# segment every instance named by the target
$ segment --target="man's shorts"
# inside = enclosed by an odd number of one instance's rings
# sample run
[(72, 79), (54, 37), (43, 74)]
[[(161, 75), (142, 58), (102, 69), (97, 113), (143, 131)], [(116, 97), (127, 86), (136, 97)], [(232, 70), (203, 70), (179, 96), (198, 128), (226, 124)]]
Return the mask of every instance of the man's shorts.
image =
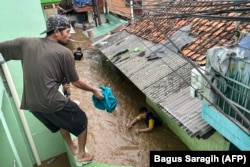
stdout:
[(74, 102), (70, 100), (68, 100), (63, 109), (60, 111), (50, 113), (36, 112), (31, 112), (34, 116), (44, 124), (50, 131), (54, 133), (61, 129), (61, 128), (66, 130), (75, 135), (76, 136), (78, 136), (81, 132), (87, 128), (88, 121), (86, 115), (84, 111), (82, 111), (80, 107)]

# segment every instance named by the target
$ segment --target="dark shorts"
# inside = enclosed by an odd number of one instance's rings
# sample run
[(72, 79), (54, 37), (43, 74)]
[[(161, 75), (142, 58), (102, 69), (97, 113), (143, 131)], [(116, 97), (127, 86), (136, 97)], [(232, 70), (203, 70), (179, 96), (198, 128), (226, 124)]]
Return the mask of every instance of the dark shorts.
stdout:
[(61, 128), (66, 130), (75, 135), (76, 136), (78, 136), (81, 132), (87, 128), (88, 121), (85, 113), (76, 103), (70, 100), (65, 104), (65, 105), (63, 109), (60, 111), (55, 112), (51, 113), (35, 112), (31, 112), (34, 116), (44, 124), (48, 129), (54, 133), (61, 129)]

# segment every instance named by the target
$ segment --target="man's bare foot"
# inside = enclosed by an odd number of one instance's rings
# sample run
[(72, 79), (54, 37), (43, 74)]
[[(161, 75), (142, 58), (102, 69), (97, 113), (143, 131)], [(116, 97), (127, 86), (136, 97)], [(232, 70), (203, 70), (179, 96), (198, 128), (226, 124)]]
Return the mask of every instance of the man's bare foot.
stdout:
[(78, 138), (77, 137), (73, 139), (73, 146), (74, 147), (70, 148), (71, 152), (73, 155), (77, 155), (78, 151)]
[(86, 153), (81, 157), (77, 156), (76, 161), (79, 162), (85, 162), (92, 161), (94, 157), (92, 154), (84, 152)]

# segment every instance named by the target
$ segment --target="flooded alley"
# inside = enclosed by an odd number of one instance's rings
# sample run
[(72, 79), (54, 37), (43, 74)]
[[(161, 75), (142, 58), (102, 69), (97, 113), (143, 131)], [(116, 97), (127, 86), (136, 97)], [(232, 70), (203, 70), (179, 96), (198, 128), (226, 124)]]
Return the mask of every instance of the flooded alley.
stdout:
[(135, 125), (131, 130), (127, 130), (125, 125), (138, 115), (140, 107), (145, 106), (152, 111), (150, 107), (145, 104), (145, 96), (115, 67), (108, 61), (105, 58), (100, 51), (91, 45), (91, 41), (83, 35), (81, 29), (76, 29), (76, 33), (71, 36), (72, 41), (67, 46), (74, 51), (75, 51), (77, 47), (81, 47), (84, 53), (82, 60), (76, 62), (76, 66), (80, 78), (93, 85), (98, 86), (107, 86), (111, 88), (114, 95), (118, 100), (118, 105), (112, 114), (95, 108), (92, 101), (92, 93), (82, 91), (71, 86), (71, 98), (80, 102), (80, 106), (86, 113), (89, 119), (89, 124), (87, 146), (88, 151), (94, 154), (94, 161), (96, 162), (115, 165), (122, 165), (138, 167), (149, 167), (149, 150), (189, 150), (176, 135), (165, 125), (155, 128), (154, 131), (137, 135), (133, 130), (137, 127), (141, 127), (145, 126), (143, 122)]

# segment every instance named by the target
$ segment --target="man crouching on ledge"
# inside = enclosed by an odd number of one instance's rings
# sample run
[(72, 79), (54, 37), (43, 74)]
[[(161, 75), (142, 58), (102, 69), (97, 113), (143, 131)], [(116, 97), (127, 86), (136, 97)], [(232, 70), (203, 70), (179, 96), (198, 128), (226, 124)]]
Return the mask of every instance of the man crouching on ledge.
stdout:
[[(61, 15), (51, 15), (46, 22), (47, 30), (43, 32), (47, 34), (45, 38), (20, 38), (0, 43), (0, 51), (6, 61), (13, 60), (21, 60), (23, 71), (23, 94), (20, 109), (28, 110), (39, 120), (53, 133), (60, 131), (61, 134), (71, 150), (72, 154), (76, 155), (76, 161), (79, 162), (91, 161), (95, 157), (91, 154), (85, 152), (85, 148), (87, 136), (87, 129), (88, 121), (85, 112), (74, 102), (60, 93), (59, 88), (65, 78), (68, 83), (72, 83), (74, 86), (83, 90), (92, 92), (97, 98), (103, 98), (102, 91), (85, 83), (84, 81), (79, 78), (75, 68), (74, 56), (70, 50), (64, 46), (69, 41), (70, 35), (70, 25), (66, 17)], [(73, 142), (69, 134), (71, 133), (77, 136), (78, 144)]]

